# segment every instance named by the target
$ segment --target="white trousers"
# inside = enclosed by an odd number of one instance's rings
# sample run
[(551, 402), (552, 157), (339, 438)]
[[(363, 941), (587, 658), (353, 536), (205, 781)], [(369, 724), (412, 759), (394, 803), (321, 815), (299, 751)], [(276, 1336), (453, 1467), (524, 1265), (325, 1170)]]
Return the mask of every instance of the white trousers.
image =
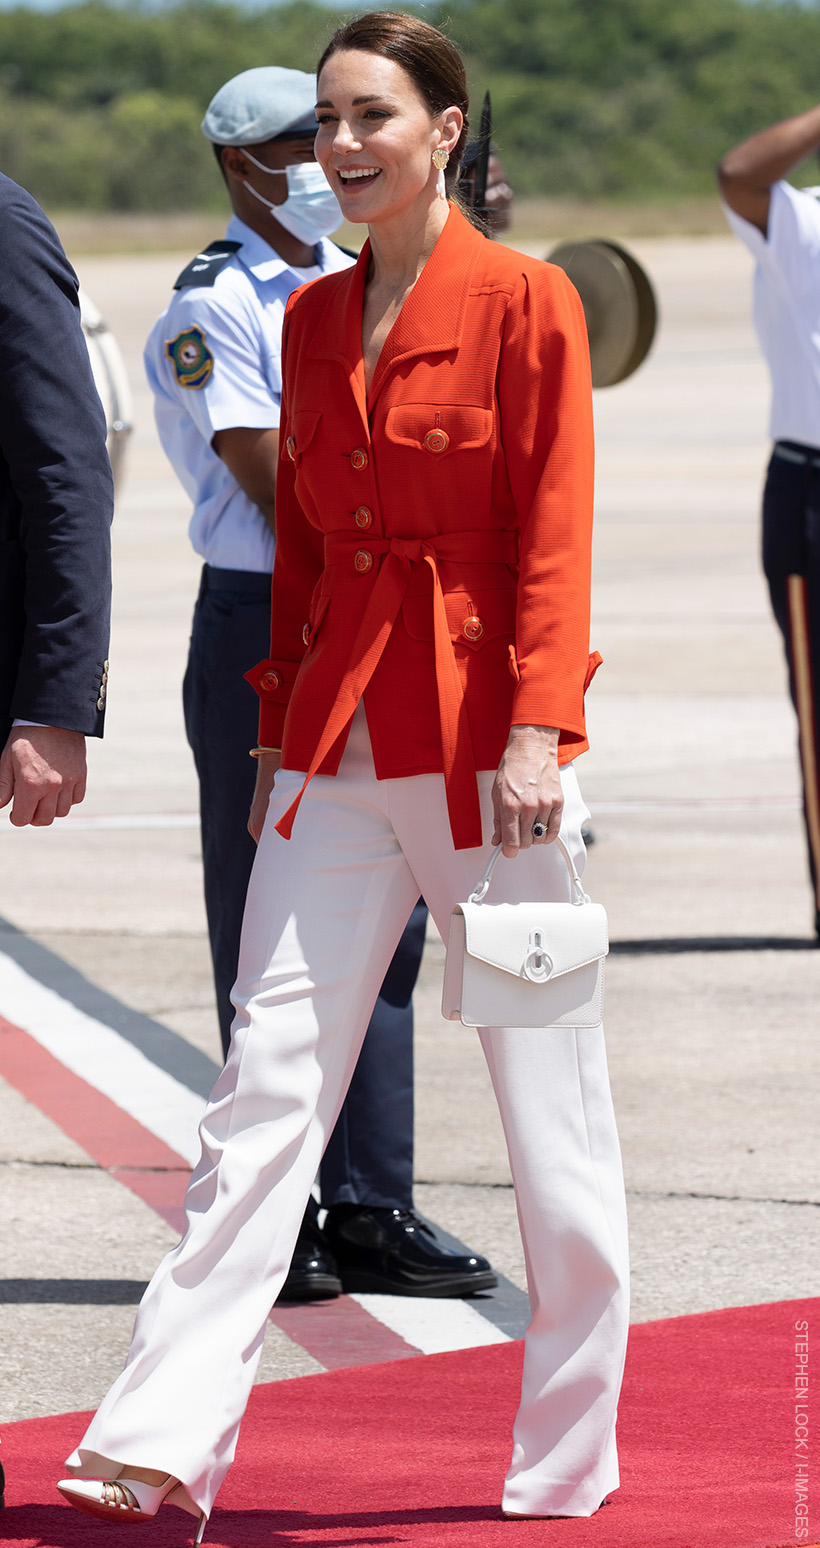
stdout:
[[(485, 847), (454, 852), (440, 774), (377, 781), (363, 709), (359, 706), (338, 776), (312, 779), (288, 842), (275, 833), (274, 823), (289, 805), (303, 777), (284, 770), (278, 776), (248, 893), (235, 1001), (237, 1010), (229, 1059), (213, 1090), (201, 1124), (202, 1154), (187, 1191), (187, 1233), (161, 1264), (140, 1306), (127, 1362), (67, 1465), (78, 1476), (112, 1478), (122, 1464), (160, 1469), (182, 1480), (195, 1506), (208, 1513), (231, 1461), (261, 1348), (268, 1314), (286, 1276), (308, 1195), (346, 1091), (375, 999), (410, 910), (421, 892), (445, 939), (452, 907), (472, 891), (489, 855), (492, 773), (479, 774)], [(589, 1516), (618, 1482), (615, 1421), (627, 1332), (627, 1242), (623, 1182), (601, 1027), (593, 1030), (486, 1028), (479, 1033), (500, 1109), (509, 1154), (526, 1259), (532, 1318), (526, 1337), (523, 1382), (502, 1506), (519, 1513)], [(569, 898), (568, 874), (555, 846), (537, 846), (497, 866), (491, 887), (496, 901)], [(585, 858), (580, 826), (586, 815), (572, 768), (562, 771), (565, 804), (562, 832), (581, 871)]]

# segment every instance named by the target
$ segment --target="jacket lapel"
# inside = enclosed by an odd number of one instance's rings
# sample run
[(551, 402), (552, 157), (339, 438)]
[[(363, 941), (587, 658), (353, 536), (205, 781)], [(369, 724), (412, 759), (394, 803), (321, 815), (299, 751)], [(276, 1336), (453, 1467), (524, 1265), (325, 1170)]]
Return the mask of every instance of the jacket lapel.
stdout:
[(385, 342), (374, 373), (368, 397), (368, 407), (371, 415), (378, 396), (391, 371), (400, 363), (414, 357), (446, 353), (458, 347), (462, 338), (466, 308), (474, 269), (486, 239), (466, 219), (454, 205), (450, 210), (446, 224), (416, 284), (404, 304)]
[(342, 365), (368, 437), (369, 431), (362, 345), (362, 313), (365, 282), (370, 256), (369, 239), (364, 245), (355, 266), (344, 272), (342, 280), (318, 316), (308, 354), (312, 359), (335, 360)]
[(369, 416), (386, 379), (397, 364), (411, 358), (449, 352), (460, 345), (472, 276), (486, 239), (466, 219), (457, 208), (452, 206), (445, 226), (417, 282), (403, 306), (381, 352), (371, 384), (369, 396), (365, 394), (362, 346), (362, 312), (365, 283), (370, 257), (370, 242), (366, 241), (355, 266), (345, 273), (343, 282), (333, 293), (318, 318), (309, 352), (311, 358), (337, 361), (343, 366), (364, 427), (369, 436)]

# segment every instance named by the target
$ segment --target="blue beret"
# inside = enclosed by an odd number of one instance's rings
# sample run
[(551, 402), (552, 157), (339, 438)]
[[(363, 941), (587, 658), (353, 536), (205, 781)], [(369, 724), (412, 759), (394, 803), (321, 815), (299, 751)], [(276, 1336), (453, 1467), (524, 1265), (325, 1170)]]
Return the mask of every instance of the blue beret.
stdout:
[(234, 77), (221, 87), (210, 103), (201, 126), (205, 137), (219, 145), (248, 145), (268, 140), (287, 131), (300, 132), (317, 128), (314, 110), (316, 98), (316, 76), (297, 70), (274, 66), (251, 68)]

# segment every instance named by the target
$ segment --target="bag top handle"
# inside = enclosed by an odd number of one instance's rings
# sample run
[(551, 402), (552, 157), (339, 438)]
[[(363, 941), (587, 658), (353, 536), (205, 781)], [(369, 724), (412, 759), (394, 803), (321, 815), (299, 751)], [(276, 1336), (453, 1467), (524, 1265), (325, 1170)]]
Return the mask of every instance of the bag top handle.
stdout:
[[(565, 861), (570, 877), (574, 895), (573, 902), (578, 905), (589, 903), (590, 899), (584, 890), (571, 853), (561, 838), (558, 835), (554, 841)], [(500, 844), (494, 848), (480, 881), (469, 897), (468, 903), (481, 903), (488, 892), (493, 870), (503, 851)]]

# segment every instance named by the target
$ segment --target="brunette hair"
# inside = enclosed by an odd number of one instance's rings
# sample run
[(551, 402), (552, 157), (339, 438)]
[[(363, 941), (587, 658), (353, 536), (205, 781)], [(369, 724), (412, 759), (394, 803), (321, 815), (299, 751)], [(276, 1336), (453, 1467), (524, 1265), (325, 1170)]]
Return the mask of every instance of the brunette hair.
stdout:
[(317, 77), (328, 60), (337, 52), (352, 50), (367, 52), (394, 60), (407, 72), (434, 117), (453, 105), (460, 108), (464, 116), (464, 126), (445, 173), (445, 181), (451, 194), (458, 179), (460, 161), (468, 138), (468, 114), (469, 104), (466, 75), (462, 59), (455, 45), (442, 32), (416, 17), (391, 11), (378, 11), (368, 13), (341, 26), (332, 35), (317, 65)]

